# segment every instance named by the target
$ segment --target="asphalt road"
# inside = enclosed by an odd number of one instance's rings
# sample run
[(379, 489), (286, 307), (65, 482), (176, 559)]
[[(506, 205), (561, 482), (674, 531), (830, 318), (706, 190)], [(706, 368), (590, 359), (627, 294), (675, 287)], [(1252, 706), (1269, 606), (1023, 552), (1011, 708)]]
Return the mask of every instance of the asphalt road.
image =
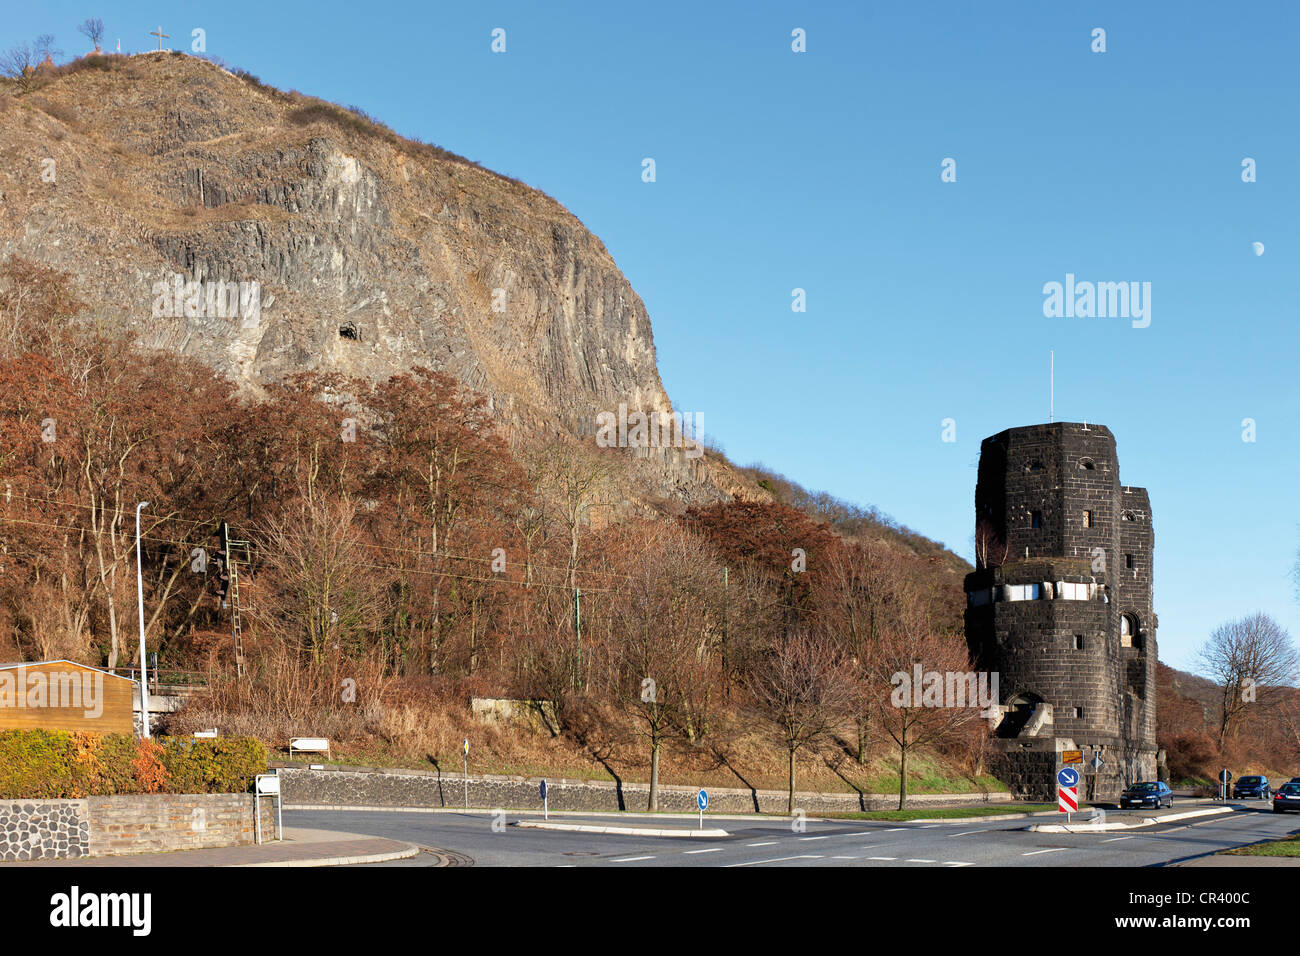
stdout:
[[(1153, 867), (1208, 854), (1222, 849), (1280, 837), (1300, 829), (1300, 816), (1271, 814), (1265, 801), (1236, 805), (1235, 812), (1130, 831), (1066, 834), (1035, 833), (1023, 829), (1032, 822), (1056, 822), (1044, 817), (991, 822), (919, 821), (912, 823), (808, 820), (800, 833), (787, 818), (705, 819), (706, 826), (727, 829), (730, 837), (699, 839), (607, 835), (518, 828), (507, 824), (540, 816), (509, 813), (503, 820), (481, 812), (284, 811), (285, 825), (345, 831), (392, 838), (458, 852), (485, 866), (694, 866), (727, 867), (784, 866), (951, 867), (988, 866), (1011, 867), (1054, 866)], [(691, 819), (632, 815), (588, 817), (568, 815), (551, 819), (608, 826), (690, 827)], [(1107, 820), (1113, 822), (1142, 815), (1137, 812), (1108, 811)], [(430, 865), (431, 856), (425, 854), (391, 865)], [(1180, 801), (1176, 811), (1195, 808), (1189, 801)]]

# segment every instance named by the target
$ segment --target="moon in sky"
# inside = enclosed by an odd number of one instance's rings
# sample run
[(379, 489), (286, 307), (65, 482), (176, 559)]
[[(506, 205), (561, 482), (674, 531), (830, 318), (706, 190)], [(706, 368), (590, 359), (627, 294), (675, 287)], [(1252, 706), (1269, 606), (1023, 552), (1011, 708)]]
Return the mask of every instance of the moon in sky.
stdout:
[(1264, 244), (1260, 242), (1254, 242), (1252, 245), (1254, 252), (1256, 256), (1263, 256), (1265, 249)]

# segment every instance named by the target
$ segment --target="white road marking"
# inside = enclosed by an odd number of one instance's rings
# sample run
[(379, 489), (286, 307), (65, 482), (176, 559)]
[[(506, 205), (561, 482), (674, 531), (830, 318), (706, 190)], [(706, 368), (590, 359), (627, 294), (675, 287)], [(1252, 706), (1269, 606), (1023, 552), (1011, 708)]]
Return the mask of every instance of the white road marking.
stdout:
[(752, 843), (747, 845), (749, 847), (759, 847), (772, 845), (776, 845), (777, 841), (767, 841), (763, 842)]
[(908, 859), (904, 862), (915, 863), (933, 863), (937, 861), (931, 859)]
[(954, 834), (954, 836), (959, 836), (972, 834), (976, 833), (989, 832), (990, 828), (983, 829), (979, 829), (971, 831), (966, 831), (962, 833)]
[(1123, 836), (1112, 838), (1108, 838), (1099, 842), (1114, 842), (1122, 840), (1132, 839), (1134, 837), (1130, 835), (1128, 836)]
[(878, 856), (877, 856), (867, 858), (871, 860), (882, 861), (895, 861), (899, 858), (892, 857)]
[(942, 865), (957, 867), (966, 866), (973, 865), (969, 862), (949, 861), (945, 861)]
[(834, 856), (830, 858), (840, 860), (853, 860), (858, 858), (854, 856), (843, 855), (841, 856)]
[(654, 859), (654, 855), (649, 855), (645, 856), (639, 856), (614, 859), (609, 862), (631, 862)]
[(803, 841), (808, 841), (823, 840), (829, 838), (826, 836), (814, 836), (810, 837), (801, 837), (800, 839)]
[(881, 832), (896, 832), (904, 830), (909, 828), (901, 827), (896, 827), (894, 828), (887, 829)]
[(732, 868), (736, 867), (756, 865), (802, 859), (821, 859), (822, 855), (797, 855), (785, 857), (731, 864), (728, 865), (724, 868)]
[(1049, 852), (1054, 852), (1064, 850), (1069, 848), (1062, 847), (1060, 848), (1050, 848), (1023, 853), (1022, 856), (1036, 855)]
[(721, 852), (723, 848), (703, 848), (705, 849), (700, 849), (685, 851), (686, 855), (717, 852)]
[(928, 824), (930, 825), (924, 825), (917, 828), (921, 829), (925, 829), (938, 827), (941, 824)]

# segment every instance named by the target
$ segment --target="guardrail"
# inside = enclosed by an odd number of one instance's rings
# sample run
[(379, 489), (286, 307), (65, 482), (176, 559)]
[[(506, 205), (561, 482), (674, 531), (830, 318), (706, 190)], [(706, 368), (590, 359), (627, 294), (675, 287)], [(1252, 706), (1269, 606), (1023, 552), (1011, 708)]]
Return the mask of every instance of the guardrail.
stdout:
[[(206, 692), (208, 688), (209, 676), (206, 672), (183, 670), (166, 670), (157, 671), (148, 669), (149, 688), (150, 694), (159, 695), (165, 693), (171, 695), (181, 695), (194, 692)], [(106, 668), (111, 673), (138, 682), (140, 668), (136, 667)]]

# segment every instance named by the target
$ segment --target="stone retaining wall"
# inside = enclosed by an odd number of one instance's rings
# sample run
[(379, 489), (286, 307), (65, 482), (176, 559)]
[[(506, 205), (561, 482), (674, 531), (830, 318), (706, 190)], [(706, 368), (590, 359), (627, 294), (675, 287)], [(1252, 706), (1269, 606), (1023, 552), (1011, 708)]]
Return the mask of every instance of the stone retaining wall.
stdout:
[[(0, 801), (0, 861), (80, 858), (250, 844), (256, 839), (252, 794), (200, 794), (196, 795), (137, 795), (94, 797), (77, 800)], [(276, 831), (273, 800), (261, 800), (263, 840), (273, 839)]]
[(87, 804), (85, 800), (32, 800), (28, 801), (0, 801), (0, 861), (15, 861), (80, 858), (90, 855), (90, 842)]
[[(426, 771), (404, 771), (369, 769), (310, 769), (281, 766), (280, 773), (285, 806), (459, 807), (465, 805), (466, 791), (464, 775)], [(598, 811), (644, 811), (648, 804), (648, 784), (561, 780), (548, 780), (549, 807), (555, 810)], [(538, 778), (471, 775), (468, 786), (468, 806), (483, 809), (542, 809)], [(709, 813), (786, 813), (788, 796), (785, 791), (709, 788)], [(796, 807), (809, 814), (898, 808), (897, 794), (819, 793), (796, 792)], [(932, 794), (909, 796), (908, 807), (1006, 801), (1008, 793)], [(695, 812), (697, 788), (660, 785), (660, 810)]]
[[(255, 843), (255, 823), (252, 794), (163, 794), (88, 798), (90, 841), (90, 856), (100, 856), (243, 845)], [(261, 803), (263, 840), (275, 837), (274, 799), (262, 798)]]

